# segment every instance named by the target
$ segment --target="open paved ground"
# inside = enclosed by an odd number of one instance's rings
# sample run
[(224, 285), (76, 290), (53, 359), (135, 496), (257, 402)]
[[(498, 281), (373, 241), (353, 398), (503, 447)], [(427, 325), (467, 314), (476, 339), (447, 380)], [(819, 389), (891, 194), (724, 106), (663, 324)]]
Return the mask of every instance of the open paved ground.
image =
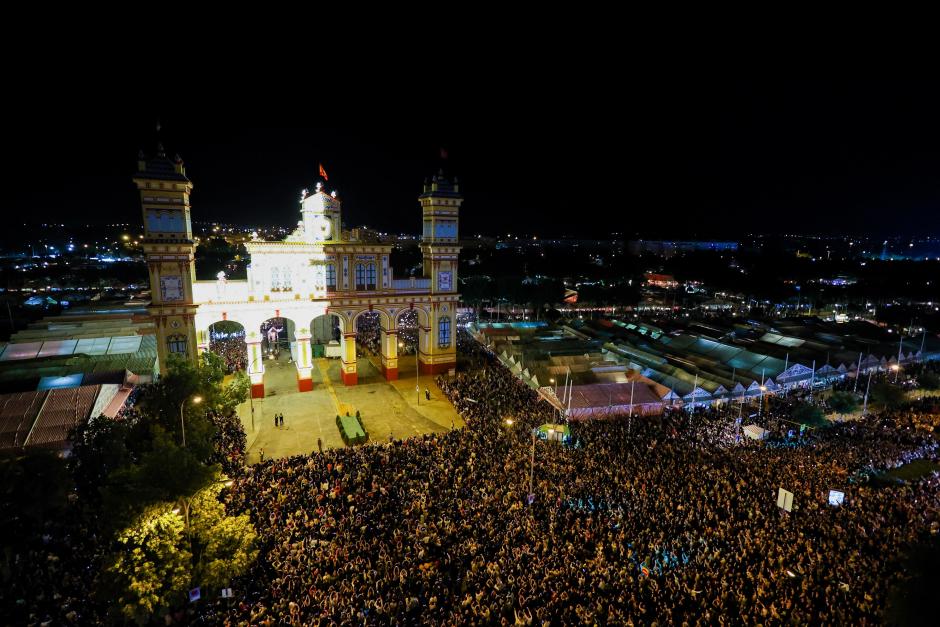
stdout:
[[(249, 438), (248, 462), (258, 462), (262, 448), (267, 459), (317, 451), (317, 438), (322, 439), (324, 449), (344, 446), (335, 422), (337, 413), (360, 411), (371, 442), (387, 442), (390, 434), (397, 439), (425, 433), (434, 433), (462, 427), (463, 423), (453, 407), (435, 384), (433, 376), (420, 376), (418, 383), (420, 395), (415, 391), (415, 358), (411, 356), (399, 359), (400, 380), (390, 383), (385, 380), (377, 366), (378, 358), (362, 356), (358, 361), (359, 381), (357, 386), (345, 386), (341, 380), (339, 359), (315, 359), (313, 374), (313, 392), (297, 392), (296, 367), (284, 355), (283, 359), (266, 361), (265, 398), (244, 403), (238, 410)], [(274, 427), (274, 416), (278, 412), (285, 416), (285, 427)], [(425, 387), (431, 392), (431, 402), (424, 398)]]

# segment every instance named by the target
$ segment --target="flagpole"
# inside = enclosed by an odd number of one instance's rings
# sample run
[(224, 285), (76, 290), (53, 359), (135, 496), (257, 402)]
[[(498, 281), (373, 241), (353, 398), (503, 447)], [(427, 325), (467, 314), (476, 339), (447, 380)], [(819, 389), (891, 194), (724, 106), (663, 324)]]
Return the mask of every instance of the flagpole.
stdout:
[[(785, 362), (785, 366), (784, 370), (781, 374), (781, 375), (785, 373), (788, 369), (788, 351), (786, 354)], [(787, 389), (787, 387), (785, 383), (783, 384), (784, 388), (784, 397), (786, 397)], [(778, 383), (780, 383), (779, 378), (778, 376)]]
[(861, 374), (862, 352), (860, 352), (858, 366), (856, 372), (855, 382), (853, 386), (853, 393), (857, 393), (857, 386), (858, 380)]
[(760, 388), (759, 406), (758, 417), (760, 417), (762, 412), (763, 398), (765, 386), (764, 383), (765, 370), (762, 367), (762, 376)]
[(813, 394), (813, 390), (815, 379), (815, 360), (813, 360), (812, 365), (812, 371), (810, 387), (810, 398), (812, 399)]
[(733, 366), (732, 376), (731, 379), (731, 383), (732, 387), (730, 391), (730, 396), (732, 403), (733, 401), (734, 387), (736, 386), (735, 379), (736, 367)]

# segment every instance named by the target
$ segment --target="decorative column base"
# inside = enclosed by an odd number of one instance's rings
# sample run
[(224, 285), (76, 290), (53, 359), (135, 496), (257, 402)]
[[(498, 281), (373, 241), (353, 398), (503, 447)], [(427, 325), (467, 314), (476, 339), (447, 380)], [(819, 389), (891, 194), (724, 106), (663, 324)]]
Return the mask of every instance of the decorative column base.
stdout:
[(262, 382), (257, 384), (251, 384), (251, 398), (264, 398), (265, 392), (264, 385)]
[(312, 378), (302, 378), (298, 377), (298, 392), (307, 392), (313, 390), (313, 385)]
[(358, 373), (356, 372), (348, 373), (344, 371), (340, 374), (342, 374), (342, 378), (344, 385), (350, 386), (357, 385), (358, 379)]
[(383, 365), (382, 367), (382, 371), (387, 381), (393, 381), (398, 380), (398, 367), (387, 367)]

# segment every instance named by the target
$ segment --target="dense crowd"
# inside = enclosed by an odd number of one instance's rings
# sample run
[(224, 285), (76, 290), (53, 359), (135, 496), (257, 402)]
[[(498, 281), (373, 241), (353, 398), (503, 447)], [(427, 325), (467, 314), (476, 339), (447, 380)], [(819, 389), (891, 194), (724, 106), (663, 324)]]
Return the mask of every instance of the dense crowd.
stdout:
[[(807, 432), (791, 442), (787, 417), (797, 399), (768, 399), (756, 421), (770, 430), (774, 439), (770, 446), (744, 439), (735, 408), (667, 412), (659, 417), (572, 423), (569, 445), (532, 439), (531, 429), (556, 419), (553, 410), (464, 333), (456, 335), (465, 371), (437, 383), (468, 424), (463, 430), (244, 465), (245, 435), (238, 418), (213, 416), (219, 460), (234, 483), (224, 494), (231, 513), (250, 512), (263, 552), (248, 574), (233, 584), (235, 600), (204, 600), (194, 607), (200, 624), (267, 625), (399, 624), (544, 625), (881, 624), (887, 592), (903, 575), (897, 561), (940, 523), (940, 473), (906, 484), (877, 485), (865, 476), (919, 459), (937, 460), (940, 419), (930, 398), (906, 408)], [(88, 607), (99, 542), (82, 519), (46, 521), (37, 544), (8, 557), (12, 578), (0, 596), (15, 624), (81, 624), (94, 615)], [(795, 494), (792, 513), (776, 508), (777, 490), (782, 487)], [(846, 493), (842, 507), (827, 504), (830, 489)]]
[[(940, 511), (940, 478), (935, 474), (912, 484), (875, 487), (852, 480), (862, 468), (891, 468), (917, 457), (937, 458), (936, 437), (905, 413), (874, 417), (807, 433), (796, 446), (765, 446), (741, 439), (734, 412), (669, 412), (660, 419), (573, 423), (571, 446), (539, 441), (535, 446), (533, 492), (529, 495), (531, 429), (553, 419), (552, 410), (480, 348), (470, 347), (470, 370), (438, 383), (468, 423), (465, 429), (382, 444), (272, 460), (248, 468), (228, 494), (230, 509), (250, 512), (262, 543), (262, 557), (241, 583), (235, 606), (211, 605), (204, 616), (206, 623), (322, 625), (343, 624), (477, 624), (558, 625), (581, 624), (874, 624), (880, 622), (887, 590), (898, 577), (897, 559), (923, 536)], [(794, 510), (787, 514), (776, 507), (777, 490), (782, 487), (794, 493)], [(826, 496), (833, 487), (846, 493), (842, 507), (829, 506)]]
[[(381, 355), (381, 321), (378, 313), (371, 316), (367, 315), (360, 315), (356, 320), (357, 342), (359, 347), (369, 354), (376, 356)], [(399, 356), (414, 354), (417, 343), (417, 316), (412, 312), (405, 312), (399, 317), (396, 337), (399, 344), (397, 352)]]
[(223, 473), (228, 476), (233, 476), (241, 473), (244, 465), (247, 448), (247, 436), (240, 418), (237, 414), (223, 415), (212, 412), (209, 417), (216, 429), (213, 437), (214, 461), (221, 465)]
[(247, 350), (243, 332), (240, 335), (230, 334), (223, 338), (217, 338), (213, 337), (210, 342), (210, 350), (219, 355), (224, 361), (226, 372), (230, 374), (235, 372), (247, 370)]

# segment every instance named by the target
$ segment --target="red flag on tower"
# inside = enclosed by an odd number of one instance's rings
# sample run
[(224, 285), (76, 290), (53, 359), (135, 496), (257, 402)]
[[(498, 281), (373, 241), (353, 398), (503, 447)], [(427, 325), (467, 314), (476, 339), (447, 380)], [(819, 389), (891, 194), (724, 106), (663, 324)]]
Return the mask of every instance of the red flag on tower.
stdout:
[(321, 162), (319, 165), (319, 175), (324, 178), (323, 179), (328, 181), (328, 177), (324, 167), (323, 166)]

